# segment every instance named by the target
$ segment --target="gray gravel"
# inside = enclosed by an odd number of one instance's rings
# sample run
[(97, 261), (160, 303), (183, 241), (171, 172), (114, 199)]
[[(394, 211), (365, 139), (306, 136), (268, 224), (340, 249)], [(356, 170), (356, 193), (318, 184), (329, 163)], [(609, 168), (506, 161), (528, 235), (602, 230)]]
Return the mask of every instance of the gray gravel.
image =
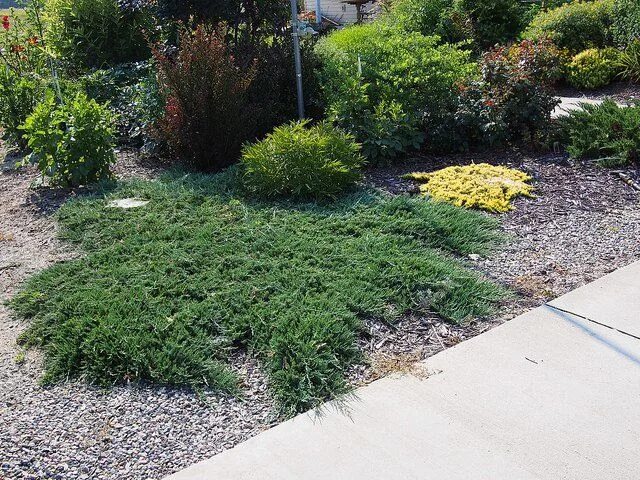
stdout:
[[(209, 393), (202, 394), (170, 388), (131, 386), (102, 391), (75, 382), (44, 389), (37, 385), (42, 363), (37, 351), (28, 351), (23, 362), (15, 340), (25, 326), (16, 321), (5, 307), (0, 306), (0, 479), (157, 479), (233, 446), (277, 422), (275, 409), (257, 362), (239, 355), (234, 364), (246, 381), (242, 388), (246, 397), (238, 399)], [(489, 258), (468, 258), (468, 264), (520, 292), (523, 296), (505, 304), (497, 317), (463, 326), (447, 325), (436, 317), (407, 317), (394, 326), (372, 322), (366, 324), (360, 347), (372, 357), (372, 366), (355, 366), (349, 374), (353, 384), (365, 383), (395, 370), (410, 371), (410, 364), (479, 333), (523, 311), (640, 258), (640, 195), (602, 169), (567, 163), (563, 157), (552, 156), (535, 157), (508, 152), (501, 158), (494, 153), (490, 158), (476, 155), (447, 157), (447, 162), (498, 161), (523, 168), (534, 175), (538, 198), (517, 200), (517, 210), (502, 216), (503, 227), (514, 239)], [(7, 300), (29, 274), (77, 254), (57, 242), (51, 212), (76, 192), (29, 189), (35, 174), (0, 171), (0, 299)], [(369, 174), (372, 182), (393, 192), (413, 191), (412, 184), (398, 179), (401, 173), (439, 168), (443, 159), (426, 158), (394, 168)], [(121, 176), (153, 177), (157, 172), (155, 165), (144, 166), (123, 155), (117, 169)]]
[[(15, 341), (25, 326), (13, 318), (6, 306), (0, 305), (0, 479), (120, 479), (158, 479), (233, 446), (269, 427), (276, 421), (275, 406), (268, 393), (265, 379), (256, 361), (239, 355), (233, 363), (244, 380), (242, 399), (207, 392), (199, 394), (179, 389), (138, 386), (120, 387), (105, 392), (79, 383), (69, 383), (44, 389), (37, 384), (41, 373), (41, 359), (37, 351), (22, 352)], [(17, 173), (5, 166), (0, 173), (0, 301), (6, 301), (29, 274), (75, 255), (68, 245), (62, 246), (56, 239), (55, 225), (50, 216), (65, 199), (73, 196), (75, 192), (28, 188), (36, 177), (33, 172)], [(133, 163), (124, 155), (117, 168), (119, 172), (140, 177), (152, 177), (156, 171)]]

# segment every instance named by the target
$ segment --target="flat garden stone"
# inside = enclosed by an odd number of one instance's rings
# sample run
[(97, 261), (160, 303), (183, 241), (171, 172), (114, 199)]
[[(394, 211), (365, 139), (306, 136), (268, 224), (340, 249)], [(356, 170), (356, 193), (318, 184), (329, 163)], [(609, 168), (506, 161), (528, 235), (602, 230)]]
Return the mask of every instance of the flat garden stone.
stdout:
[(138, 208), (146, 206), (149, 202), (148, 200), (144, 200), (133, 198), (126, 198), (124, 199), (120, 199), (109, 202), (107, 206), (117, 208), (125, 209), (129, 209)]

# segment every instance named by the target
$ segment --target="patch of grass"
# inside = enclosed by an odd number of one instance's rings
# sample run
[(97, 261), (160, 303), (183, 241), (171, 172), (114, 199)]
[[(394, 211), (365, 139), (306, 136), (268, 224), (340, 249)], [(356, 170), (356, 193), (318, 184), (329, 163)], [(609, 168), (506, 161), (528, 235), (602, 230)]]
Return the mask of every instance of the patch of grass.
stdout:
[[(360, 192), (330, 205), (254, 202), (233, 191), (233, 171), (215, 176), (175, 175), (155, 182), (135, 182), (122, 185), (106, 197), (71, 201), (57, 214), (65, 238), (80, 245), (87, 252), (85, 257), (56, 265), (34, 276), (12, 302), (17, 313), (34, 321), (22, 340), (29, 346), (42, 346), (46, 355), (46, 381), (78, 376), (102, 385), (137, 379), (234, 391), (238, 381), (226, 363), (231, 349), (245, 348), (265, 362), (273, 390), (287, 414), (303, 410), (345, 390), (344, 370), (361, 356), (356, 344), (362, 317), (377, 317), (393, 322), (402, 311), (431, 309), (455, 322), (487, 314), (505, 291), (465, 268), (453, 255), (486, 251), (497, 239), (494, 218), (418, 198), (388, 198), (374, 192)], [(124, 210), (108, 206), (108, 198), (136, 197), (151, 201), (146, 207)]]

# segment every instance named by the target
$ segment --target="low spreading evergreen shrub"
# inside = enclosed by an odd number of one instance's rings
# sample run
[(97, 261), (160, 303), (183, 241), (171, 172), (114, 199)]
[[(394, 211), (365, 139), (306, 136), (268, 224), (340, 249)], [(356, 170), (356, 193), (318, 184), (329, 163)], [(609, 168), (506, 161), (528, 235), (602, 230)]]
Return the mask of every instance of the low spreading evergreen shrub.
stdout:
[(584, 104), (581, 109), (573, 111), (567, 116), (561, 119), (561, 127), (568, 153), (574, 158), (596, 159), (603, 166), (614, 167), (640, 163), (640, 105), (625, 107), (618, 106), (613, 100), (607, 99), (601, 105)]

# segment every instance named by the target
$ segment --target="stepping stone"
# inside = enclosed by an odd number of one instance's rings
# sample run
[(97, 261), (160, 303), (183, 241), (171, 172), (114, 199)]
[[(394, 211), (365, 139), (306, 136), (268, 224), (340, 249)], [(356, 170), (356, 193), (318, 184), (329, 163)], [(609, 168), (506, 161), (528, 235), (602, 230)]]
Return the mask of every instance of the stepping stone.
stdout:
[(146, 206), (149, 202), (148, 200), (144, 200), (133, 198), (127, 198), (123, 199), (115, 200), (109, 202), (107, 205), (109, 207), (125, 209), (131, 209)]

